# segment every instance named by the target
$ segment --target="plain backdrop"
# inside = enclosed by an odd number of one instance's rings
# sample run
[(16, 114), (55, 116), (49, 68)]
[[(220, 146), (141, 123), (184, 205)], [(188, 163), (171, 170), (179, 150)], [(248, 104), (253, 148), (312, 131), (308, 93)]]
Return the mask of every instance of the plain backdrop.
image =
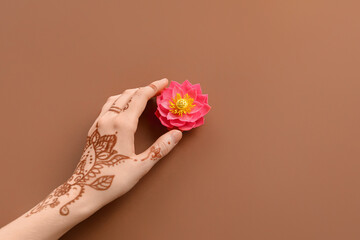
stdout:
[[(360, 141), (360, 28), (359, 1), (292, 0), (156, 1), (96, 1), (92, 0), (52, 1), (0, 0), (0, 164), (0, 226), (4, 225), (32, 207), (70, 176), (80, 157), (87, 132), (107, 98), (128, 88), (144, 86), (155, 80), (165, 77), (180, 82), (187, 79), (193, 83), (200, 83), (204, 93), (209, 94), (209, 103), (212, 107), (203, 126), (186, 133), (174, 151), (165, 158), (126, 195), (108, 205), (67, 233), (62, 239), (200, 240), (230, 239), (269, 240), (360, 239), (360, 181), (359, 177)], [(154, 115), (156, 104), (152, 100), (141, 117), (136, 137), (136, 151), (142, 152), (158, 137), (166, 131)]]

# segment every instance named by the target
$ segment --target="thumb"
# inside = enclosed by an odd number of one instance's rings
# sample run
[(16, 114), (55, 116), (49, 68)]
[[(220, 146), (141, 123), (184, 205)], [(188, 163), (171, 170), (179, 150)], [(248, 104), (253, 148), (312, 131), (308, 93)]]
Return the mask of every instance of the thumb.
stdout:
[(145, 165), (150, 165), (151, 168), (159, 159), (160, 159), (169, 153), (176, 145), (180, 140), (182, 137), (182, 132), (178, 130), (172, 130), (164, 134), (155, 141), (154, 144), (142, 153), (138, 155), (138, 157), (139, 161), (143, 161)]

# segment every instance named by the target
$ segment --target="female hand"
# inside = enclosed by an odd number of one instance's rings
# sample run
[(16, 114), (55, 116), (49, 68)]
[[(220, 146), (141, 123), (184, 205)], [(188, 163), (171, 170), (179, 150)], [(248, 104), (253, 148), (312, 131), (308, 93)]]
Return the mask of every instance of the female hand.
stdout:
[[(103, 107), (100, 114), (90, 129), (88, 135), (82, 156), (73, 174), (68, 180), (53, 191), (42, 201), (27, 213), (0, 230), (0, 237), (6, 236), (10, 239), (53, 239), (59, 237), (73, 226), (87, 217), (106, 204), (127, 192), (152, 168), (156, 162), (167, 154), (178, 142), (182, 136), (181, 131), (177, 130), (170, 131), (163, 135), (150, 147), (142, 153), (136, 155), (134, 147), (134, 135), (137, 128), (138, 119), (144, 110), (148, 100), (154, 96), (167, 86), (169, 80), (163, 79), (154, 82), (145, 87), (125, 90), (122, 94), (110, 97)], [(44, 227), (44, 220), (49, 225)]]

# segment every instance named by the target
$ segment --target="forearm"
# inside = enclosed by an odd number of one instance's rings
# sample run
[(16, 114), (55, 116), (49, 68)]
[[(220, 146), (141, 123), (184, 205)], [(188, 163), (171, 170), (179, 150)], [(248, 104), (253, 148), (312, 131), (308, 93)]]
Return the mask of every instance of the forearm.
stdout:
[(91, 177), (88, 182), (73, 182), (74, 176), (51, 192), (47, 197), (26, 213), (7, 225), (0, 229), (0, 239), (22, 239), (30, 240), (57, 239), (73, 227), (90, 216), (103, 206), (124, 194), (134, 186), (139, 178), (129, 179), (125, 179), (119, 176), (115, 176), (116, 172), (125, 177), (126, 173), (133, 171), (127, 166), (123, 166), (122, 171), (111, 168), (98, 174), (104, 175)]
[(78, 199), (68, 215), (62, 215), (60, 212), (61, 206), (69, 200), (76, 198), (78, 193), (74, 192), (65, 197), (63, 197), (57, 205), (51, 205), (52, 201), (49, 197), (51, 195), (54, 200), (53, 191), (50, 195), (38, 204), (32, 209), (12, 222), (0, 229), (0, 239), (15, 239), (13, 240), (22, 239), (33, 240), (48, 239), (57, 239), (74, 226), (94, 213), (97, 209), (101, 207), (101, 203), (97, 201), (89, 201), (89, 196), (84, 196)]

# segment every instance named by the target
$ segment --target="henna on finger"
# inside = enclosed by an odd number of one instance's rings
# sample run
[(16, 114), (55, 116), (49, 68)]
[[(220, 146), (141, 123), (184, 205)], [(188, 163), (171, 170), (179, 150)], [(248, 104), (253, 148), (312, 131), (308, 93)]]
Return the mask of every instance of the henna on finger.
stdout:
[(147, 86), (151, 87), (156, 93), (158, 90), (157, 86), (152, 83)]
[[(149, 160), (155, 161), (161, 159), (163, 157), (161, 153), (161, 148), (159, 147), (151, 146), (150, 150), (146, 157), (145, 157), (139, 160), (142, 161), (146, 161), (144, 160), (151, 159)], [(134, 159), (134, 161), (139, 161), (136, 159)]]
[(116, 105), (116, 100), (110, 108), (109, 111), (110, 111), (114, 112), (118, 114), (122, 112), (123, 112), (129, 108), (129, 105), (132, 99), (132, 97), (131, 97), (125, 106), (126, 107), (121, 108), (117, 106)]

